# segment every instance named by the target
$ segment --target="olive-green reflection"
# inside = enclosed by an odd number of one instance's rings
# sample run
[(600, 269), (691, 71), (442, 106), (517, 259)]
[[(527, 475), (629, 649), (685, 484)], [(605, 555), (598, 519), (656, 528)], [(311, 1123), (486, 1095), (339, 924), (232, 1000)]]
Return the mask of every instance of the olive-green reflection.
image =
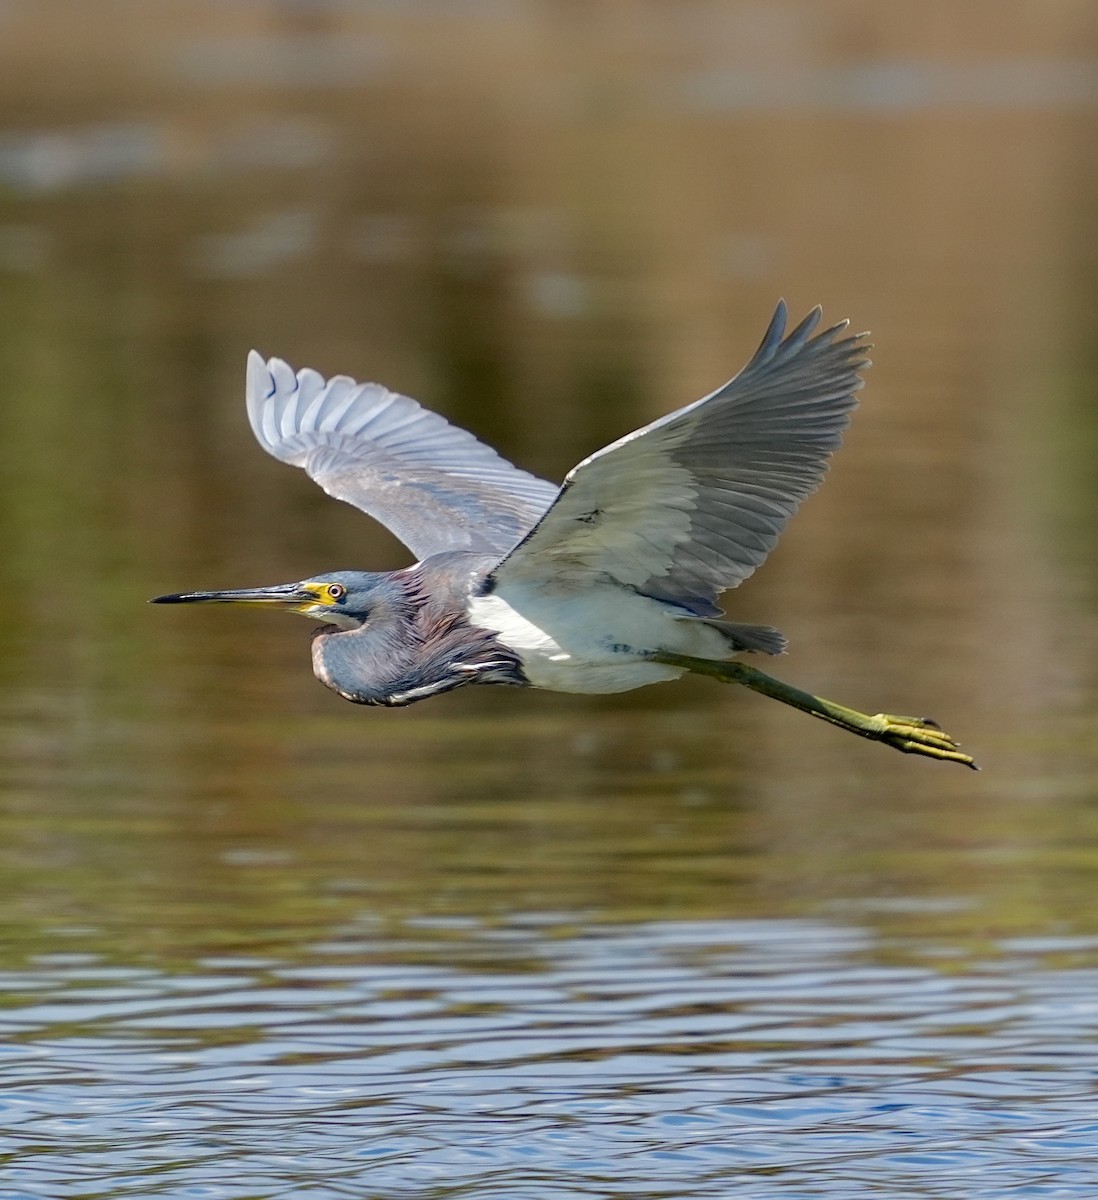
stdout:
[[(513, 6), (331, 5), (317, 15), (331, 39), (373, 37), (392, 51), (383, 70), (289, 87), (245, 70), (202, 81), (195, 54), (224, 65), (251, 38), (306, 36), (286, 6), (142, 6), (103, 0), (92, 28), (57, 19), (57, 5), (19, 5), (4, 13), (0, 212), (0, 602), (0, 838), (7, 956), (80, 945), (119, 961), (155, 955), (182, 966), (218, 948), (296, 952), (369, 914), (388, 925), (422, 914), (596, 913), (614, 920), (863, 910), (881, 927), (975, 940), (998, 931), (1096, 927), (1094, 645), (1092, 484), (1098, 428), (1088, 414), (1095, 233), (1093, 106), (1055, 88), (1058, 63), (1072, 81), (1093, 13), (981, 0), (919, 25), (903, 6), (822, 5), (794, 40), (777, 37), (759, 5), (627, 6)], [(818, 301), (872, 329), (876, 348), (865, 398), (827, 488), (804, 509), (764, 571), (731, 599), (737, 620), (774, 620), (793, 640), (782, 674), (808, 689), (891, 711), (929, 713), (963, 734), (987, 775), (957, 780), (701, 681), (610, 703), (463, 694), (402, 715), (346, 711), (309, 678), (305, 629), (250, 613), (199, 620), (145, 609), (144, 598), (176, 588), (274, 583), (328, 567), (385, 568), (407, 560), (387, 536), (256, 449), (240, 401), (249, 346), (324, 370), (382, 379), (484, 435), (519, 464), (555, 478), (594, 447), (721, 383), (743, 358), (779, 293), (801, 310)], [(917, 61), (956, 89), (906, 108), (871, 90), (844, 107), (834, 89), (872, 53), (887, 63)], [(1003, 62), (1040, 60), (1048, 93), (1009, 95), (988, 56), (988, 29)], [(740, 69), (788, 80), (781, 104), (734, 103)], [(157, 151), (146, 164), (115, 154), (97, 175), (93, 152), (137, 127)]]
[(578, 716), (549, 707), (520, 717), (489, 704), (482, 715), (374, 723), (366, 713), (305, 715), (280, 723), (237, 715), (231, 727), (180, 720), (166, 733), (158, 722), (102, 723), (76, 759), (65, 762), (27, 735), (23, 764), (8, 763), (0, 831), (0, 862), (12, 886), (3, 917), (6, 959), (73, 948), (122, 962), (153, 959), (182, 968), (211, 953), (296, 957), (365, 917), (395, 937), (405, 920), (462, 915), (484, 921), (530, 911), (621, 921), (846, 912), (851, 904), (880, 930), (973, 943), (1011, 932), (1094, 927), (1091, 880), (1098, 867), (1098, 810), (1085, 795), (1041, 799), (936, 786), (879, 792), (866, 815), (867, 782), (836, 772), (839, 789), (786, 780), (782, 795), (760, 793), (753, 782), (765, 765), (721, 749), (727, 721), (744, 740), (766, 737), (747, 710), (589, 711)]

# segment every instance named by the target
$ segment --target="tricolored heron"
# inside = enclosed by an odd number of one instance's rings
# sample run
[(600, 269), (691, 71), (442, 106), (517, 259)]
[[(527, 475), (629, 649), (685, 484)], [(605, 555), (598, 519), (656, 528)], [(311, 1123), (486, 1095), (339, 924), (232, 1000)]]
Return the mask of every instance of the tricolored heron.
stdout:
[(738, 652), (782, 653), (787, 640), (774, 628), (728, 621), (715, 602), (720, 593), (743, 582), (763, 563), (801, 502), (817, 488), (846, 427), (867, 361), (865, 335), (846, 335), (847, 321), (817, 333), (819, 307), (786, 336), (786, 306), (781, 302), (751, 362), (719, 390), (622, 438), (578, 463), (560, 487), (516, 468), (469, 434), (405, 396), (342, 376), (324, 377), (251, 352), (247, 375), (247, 408), (253, 430), (264, 450), (304, 470), (331, 496), (349, 502), (386, 525), (421, 561), (395, 572), (338, 571), (275, 587), (166, 595), (153, 603), (232, 602), (286, 609), (321, 621), (311, 640), (314, 673), (327, 686), (356, 704), (401, 706), (469, 684), (505, 684), (579, 693), (613, 693), (695, 672), (752, 688), (857, 734), (908, 752), (976, 766), (931, 719), (860, 713), (791, 687), (737, 660)]

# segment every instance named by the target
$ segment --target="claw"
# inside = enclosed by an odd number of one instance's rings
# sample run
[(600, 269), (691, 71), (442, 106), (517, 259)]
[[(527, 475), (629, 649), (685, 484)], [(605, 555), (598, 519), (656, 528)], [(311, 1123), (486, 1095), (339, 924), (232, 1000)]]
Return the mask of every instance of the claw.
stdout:
[(943, 760), (959, 762), (975, 770), (980, 770), (972, 757), (960, 751), (958, 742), (943, 731), (938, 723), (929, 718), (912, 718), (877, 713), (872, 719), (878, 739), (905, 753), (915, 753)]

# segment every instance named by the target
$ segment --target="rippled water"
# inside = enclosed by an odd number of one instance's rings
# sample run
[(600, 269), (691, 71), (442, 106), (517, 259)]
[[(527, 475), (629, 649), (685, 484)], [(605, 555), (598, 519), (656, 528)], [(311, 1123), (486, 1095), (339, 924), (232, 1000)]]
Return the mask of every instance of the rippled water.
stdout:
[[(1088, 6), (982, 0), (935, 6), (705, 0), (654, 5), (329, 1), (0, 3), (0, 1200), (474, 1198), (666, 1197), (1008, 1198), (1098, 1196), (1098, 431), (1093, 323), (1098, 266), (1094, 14)], [(873, 330), (875, 362), (845, 448), (764, 569), (728, 600), (735, 620), (773, 622), (792, 639), (774, 673), (844, 704), (935, 715), (980, 758), (982, 775), (902, 757), (739, 690), (696, 679), (603, 700), (473, 688), (395, 713), (353, 709), (311, 680), (305, 623), (244, 612), (149, 609), (146, 597), (187, 588), (245, 586), (408, 562), (391, 538), (256, 447), (241, 406), (244, 357), (251, 346), (321, 370), (381, 379), (474, 429), (521, 465), (555, 479), (597, 447), (724, 382), (755, 346), (778, 295)]]
[(889, 947), (858, 926), (806, 921), (675, 921), (622, 927), (539, 915), (494, 923), (423, 920), (386, 936), (366, 922), (343, 929), (294, 967), (277, 957), (210, 957), (181, 977), (153, 969), (111, 967), (90, 954), (45, 955), (26, 972), (0, 980), (6, 991), (3, 1110), (10, 1148), (29, 1151), (9, 1164), (2, 1197), (121, 1195), (226, 1197), (375, 1195), (560, 1196), (1088, 1196), (1098, 1187), (1093, 1101), (1098, 1070), (1098, 968), (1053, 964), (1095, 957), (1098, 938), (1013, 939), (989, 947), (989, 958), (939, 966), (888, 964)]

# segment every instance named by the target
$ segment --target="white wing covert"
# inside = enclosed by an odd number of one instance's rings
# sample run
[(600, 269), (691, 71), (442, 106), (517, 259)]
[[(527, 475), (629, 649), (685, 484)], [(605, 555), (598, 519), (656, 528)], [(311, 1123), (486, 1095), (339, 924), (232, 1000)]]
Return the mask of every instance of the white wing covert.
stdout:
[(250, 423), (261, 446), (277, 459), (303, 468), (329, 495), (352, 504), (384, 524), (420, 559), (445, 551), (470, 550), (506, 554), (548, 510), (559, 487), (516, 468), (476, 438), (410, 399), (374, 383), (360, 384), (345, 375), (326, 379), (310, 368), (296, 372), (280, 359), (265, 360), (253, 350), (248, 357), (247, 406)]
[(679, 605), (700, 617), (719, 616), (715, 597), (749, 577), (768, 555), (801, 502), (817, 488), (846, 427), (862, 381), (856, 372), (867, 365), (865, 335), (841, 336), (847, 321), (812, 336), (822, 314), (818, 307), (786, 338), (786, 305), (781, 301), (757, 352), (741, 372), (717, 391), (636, 431), (585, 459), (569, 473), (559, 495), (542, 519), (492, 573), (493, 585), (574, 582), (608, 577), (643, 594)]

